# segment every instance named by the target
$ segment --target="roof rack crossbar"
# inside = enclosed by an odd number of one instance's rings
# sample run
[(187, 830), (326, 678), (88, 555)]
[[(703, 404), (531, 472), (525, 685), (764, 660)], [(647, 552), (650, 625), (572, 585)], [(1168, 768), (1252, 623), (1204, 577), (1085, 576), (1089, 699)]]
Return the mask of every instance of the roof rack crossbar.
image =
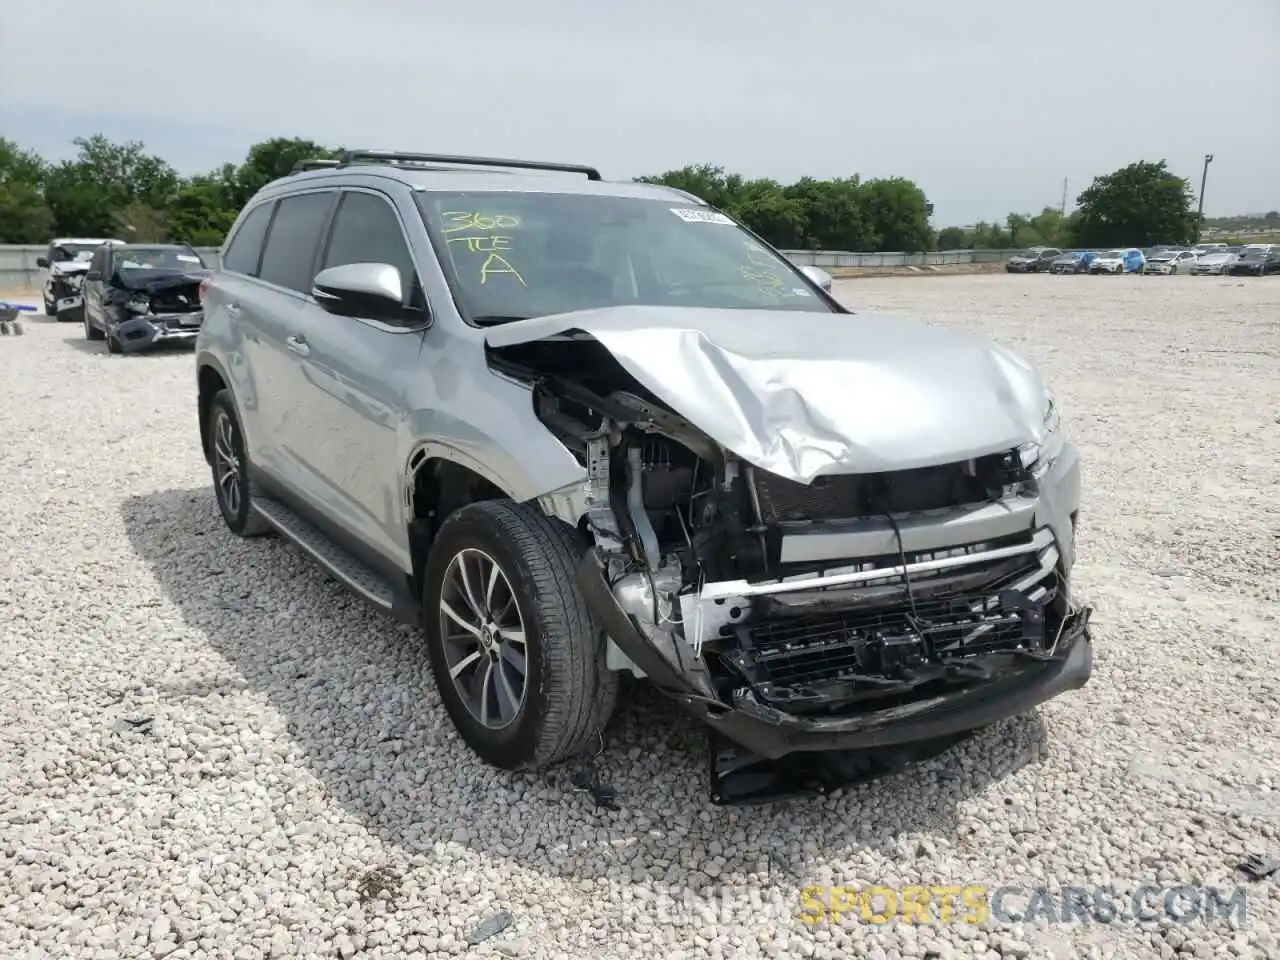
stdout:
[(408, 163), (441, 164), (461, 166), (476, 166), (559, 172), (584, 175), (590, 180), (599, 181), (603, 178), (596, 168), (578, 164), (484, 157), (371, 150), (346, 150), (337, 165), (344, 166), (360, 163), (384, 163), (395, 164)]
[(335, 159), (330, 159), (312, 158), (298, 161), (291, 170), (291, 175), (307, 171), (336, 167), (340, 165), (340, 161)]

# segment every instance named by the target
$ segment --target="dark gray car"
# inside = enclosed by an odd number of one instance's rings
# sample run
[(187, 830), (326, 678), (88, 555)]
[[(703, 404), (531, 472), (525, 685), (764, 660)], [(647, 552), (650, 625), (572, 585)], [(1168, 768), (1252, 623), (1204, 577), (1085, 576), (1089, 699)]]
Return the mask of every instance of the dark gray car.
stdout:
[(84, 310), (83, 323), (85, 338), (91, 341), (105, 340), (110, 353), (137, 352), (164, 343), (182, 342), (193, 343), (203, 319), (199, 288), (210, 273), (199, 254), (189, 246), (174, 244), (113, 244), (102, 245), (93, 253), (83, 285)]
[(1053, 261), (1062, 256), (1062, 252), (1059, 248), (1047, 247), (1031, 247), (1018, 252), (1011, 257), (1006, 265), (1006, 271), (1010, 273), (1027, 273), (1048, 272)]
[(377, 610), (422, 627), (437, 686), (453, 723), (474, 752), (499, 768), (540, 767), (596, 751), (624, 672), (646, 679), (707, 727), (712, 753), (712, 798), (721, 803), (771, 794), (755, 776), (782, 768), (811, 790), (943, 748), (974, 730), (1085, 684), (1092, 668), (1088, 609), (1070, 599), (1081, 472), (1054, 398), (1032, 365), (1009, 349), (955, 330), (848, 310), (830, 296), (820, 272), (798, 268), (726, 215), (670, 187), (606, 180), (586, 166), (355, 151), (265, 186), (238, 216), (204, 296), (206, 318), (197, 343), (198, 415), (219, 509), (235, 535), (281, 534)]

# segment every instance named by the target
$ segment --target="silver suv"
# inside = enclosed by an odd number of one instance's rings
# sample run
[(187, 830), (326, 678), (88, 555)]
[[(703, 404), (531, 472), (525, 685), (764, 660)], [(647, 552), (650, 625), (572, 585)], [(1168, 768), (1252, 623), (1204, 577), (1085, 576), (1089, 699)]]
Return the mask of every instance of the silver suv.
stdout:
[(262, 189), (238, 216), (202, 296), (206, 317), (197, 342), (199, 424), (221, 514), (237, 536), (278, 532), (380, 611), (422, 627), (441, 699), (461, 736), (489, 764), (537, 769), (599, 748), (623, 672), (644, 678), (705, 724), (712, 744), (712, 797), (719, 804), (765, 798), (787, 788), (820, 790), (944, 748), (970, 732), (1085, 684), (1091, 672), (1090, 609), (1070, 599), (1081, 472), (1052, 396), (1032, 366), (1008, 349), (946, 329), (843, 309), (820, 270), (799, 269), (732, 219), (680, 190), (604, 179), (592, 167), (363, 151), (306, 166)]

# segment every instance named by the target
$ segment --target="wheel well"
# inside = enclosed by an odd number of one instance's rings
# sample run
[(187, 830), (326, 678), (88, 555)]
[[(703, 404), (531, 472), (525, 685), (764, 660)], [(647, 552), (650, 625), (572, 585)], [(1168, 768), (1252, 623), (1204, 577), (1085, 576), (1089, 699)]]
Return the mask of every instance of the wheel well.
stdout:
[(206, 461), (211, 462), (212, 455), (209, 444), (208, 429), (208, 414), (213, 397), (221, 390), (226, 388), (226, 384), (216, 370), (211, 366), (206, 365), (199, 368), (198, 376), (198, 414), (201, 443)]
[(508, 495), (496, 485), (476, 471), (452, 461), (440, 458), (429, 458), (419, 462), (414, 471), (412, 489), (412, 516), (409, 526), (409, 538), (413, 567), (415, 589), (419, 588), (429, 549), (440, 526), (448, 516), (463, 506), (485, 500), (506, 499)]

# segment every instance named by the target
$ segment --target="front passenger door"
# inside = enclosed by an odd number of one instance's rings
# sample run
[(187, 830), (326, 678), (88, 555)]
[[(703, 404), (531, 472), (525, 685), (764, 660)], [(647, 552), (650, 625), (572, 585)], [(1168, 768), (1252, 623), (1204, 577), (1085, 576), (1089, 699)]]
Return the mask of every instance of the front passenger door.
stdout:
[[(373, 553), (384, 567), (409, 569), (401, 495), (402, 470), (407, 457), (402, 430), (408, 414), (403, 387), (410, 377), (424, 375), (421, 366), (422, 333), (415, 331), (415, 322), (393, 323), (378, 319), (335, 316), (309, 299), (298, 316), (297, 334), (305, 343), (306, 354), (300, 362), (311, 405), (308, 410), (309, 429), (299, 439), (301, 456), (314, 470), (316, 502), (331, 520), (354, 538), (366, 557)], [(402, 305), (419, 307), (425, 320), (425, 299), (401, 220), (390, 199), (375, 191), (352, 188), (342, 193), (319, 269), (361, 262), (387, 263), (399, 269), (402, 285)]]

